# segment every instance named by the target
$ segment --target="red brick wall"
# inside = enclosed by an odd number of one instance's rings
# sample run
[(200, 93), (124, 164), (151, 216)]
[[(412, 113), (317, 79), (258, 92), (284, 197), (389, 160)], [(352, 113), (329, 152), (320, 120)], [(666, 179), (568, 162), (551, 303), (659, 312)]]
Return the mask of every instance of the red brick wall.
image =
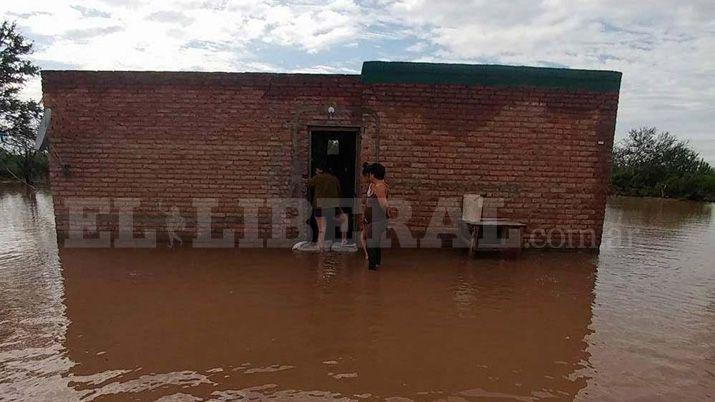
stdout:
[[(175, 204), (188, 217), (195, 215), (191, 197), (218, 198), (220, 204), (213, 210), (215, 217), (214, 231), (220, 232), (222, 226), (240, 228), (242, 211), (238, 206), (238, 199), (284, 197), (298, 195), (302, 177), (307, 171), (308, 147), (308, 125), (360, 125), (361, 116), (355, 110), (360, 101), (359, 76), (339, 76), (252, 74), (71, 72), (43, 72), (44, 104), (53, 109), (51, 134), (55, 157), (51, 157), (50, 176), (59, 233), (64, 234), (68, 230), (65, 197), (136, 197), (142, 199), (142, 206), (134, 210), (136, 223), (146, 218), (145, 226), (161, 230), (164, 222), (162, 212)], [(341, 112), (328, 121), (326, 110), (332, 104)], [(268, 212), (263, 210), (262, 232), (269, 231)], [(66, 176), (61, 167), (69, 164), (70, 175)], [(111, 225), (114, 219), (110, 216), (105, 225)]]
[[(137, 197), (143, 201), (134, 211), (137, 232), (150, 227), (162, 238), (164, 211), (175, 204), (188, 219), (196, 213), (191, 198), (217, 198), (213, 230), (235, 229), (238, 240), (242, 237), (242, 210), (238, 205), (241, 198), (302, 197), (307, 171), (310, 126), (345, 126), (362, 128), (360, 160), (373, 161), (379, 140), (380, 161), (387, 166), (393, 197), (415, 202), (410, 227), (419, 236), (431, 218), (438, 197), (459, 197), (466, 192), (480, 192), (499, 202), (499, 217), (527, 222), (527, 233), (559, 229), (594, 232), (596, 244), (600, 243), (618, 93), (594, 93), (544, 89), (390, 84), (362, 85), (359, 76), (332, 75), (100, 72), (47, 71), (43, 73), (44, 106), (52, 108), (50, 180), (54, 197), (58, 233), (63, 239), (68, 229), (67, 198), (72, 197)], [(116, 209), (113, 205), (108, 214), (100, 215), (100, 226), (116, 229)], [(270, 237), (270, 211), (262, 210), (260, 236)], [(193, 222), (189, 219), (185, 237), (192, 238)], [(338, 113), (330, 119), (325, 111), (333, 105)]]
[(548, 234), (552, 246), (597, 246), (600, 242), (605, 209), (618, 98), (618, 93), (594, 93), (547, 89), (523, 88), (468, 87), (462, 85), (378, 84), (367, 86), (363, 94), (363, 105), (379, 112), (381, 124), (381, 157), (390, 174), (393, 193), (410, 200), (421, 200), (412, 213), (412, 226), (419, 232), (429, 223), (439, 197), (455, 197), (460, 204), (463, 193), (480, 193), (486, 196), (492, 210), (498, 217), (527, 223), (525, 240), (532, 238), (541, 246)]

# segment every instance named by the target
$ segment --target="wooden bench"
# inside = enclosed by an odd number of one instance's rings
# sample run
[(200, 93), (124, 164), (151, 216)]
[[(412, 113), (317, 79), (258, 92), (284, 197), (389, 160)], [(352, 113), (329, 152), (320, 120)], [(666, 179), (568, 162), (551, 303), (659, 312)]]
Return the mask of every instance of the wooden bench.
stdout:
[(521, 253), (522, 245), (522, 236), (523, 230), (526, 225), (524, 223), (499, 219), (495, 219), (486, 218), (478, 221), (459, 220), (461, 238), (469, 245), (469, 255), (473, 256), (477, 250), (494, 251), (498, 251), (511, 256), (517, 256)]

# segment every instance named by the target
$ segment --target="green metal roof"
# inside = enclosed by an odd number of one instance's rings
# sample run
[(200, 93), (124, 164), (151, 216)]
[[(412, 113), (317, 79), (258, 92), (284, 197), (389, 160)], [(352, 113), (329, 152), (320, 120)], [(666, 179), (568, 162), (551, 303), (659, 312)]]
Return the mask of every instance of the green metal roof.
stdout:
[(586, 70), (519, 66), (455, 64), (369, 61), (368, 61), (363, 63), (361, 76), (362, 82), (368, 84), (392, 83), (429, 84), (457, 84), (483, 86), (527, 87), (540, 87), (603, 92), (619, 92), (622, 73), (614, 71)]

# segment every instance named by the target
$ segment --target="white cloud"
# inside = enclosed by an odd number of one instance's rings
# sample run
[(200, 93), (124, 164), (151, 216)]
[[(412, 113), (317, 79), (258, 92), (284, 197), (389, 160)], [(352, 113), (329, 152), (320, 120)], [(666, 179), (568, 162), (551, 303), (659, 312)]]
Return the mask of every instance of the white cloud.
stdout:
[(314, 66), (292, 70), (293, 73), (320, 74), (358, 74), (361, 72), (353, 68), (348, 67), (344, 66), (326, 65), (314, 65)]
[(414, 44), (409, 46), (405, 49), (409, 52), (416, 53), (421, 53), (428, 49), (428, 44), (424, 42), (418, 42)]
[(437, 2), (422, 0), (399, 0), (387, 2), (392, 23), (410, 27), (417, 36), (441, 49), (429, 58), (433, 60), (536, 65), (564, 65), (569, 67), (617, 70), (624, 73), (620, 101), (618, 131), (621, 135), (630, 128), (642, 125), (653, 125), (690, 139), (709, 160), (715, 162), (713, 148), (700, 145), (715, 137), (712, 127), (715, 113), (715, 54), (715, 1), (684, 2), (660, 0), (650, 2), (634, 1), (568, 1), (552, 0), (539, 2), (529, 0), (498, 2), (482, 0), (463, 2)]
[[(64, 0), (52, 1), (25, 0), (10, 4), (7, 12), (0, 12), (0, 16), (17, 20), (22, 29), (29, 32), (28, 37), (39, 36), (50, 42), (45, 46), (38, 46), (35, 59), (75, 65), (87, 69), (106, 69), (231, 70), (260, 61), (249, 50), (248, 44), (255, 41), (285, 46), (292, 46), (310, 53), (316, 53), (338, 43), (353, 40), (359, 31), (359, 7), (350, 1), (340, 0), (329, 2), (302, 3), (298, 6), (277, 5), (270, 1), (208, 2), (195, 1), (107, 2), (94, 0), (84, 1), (80, 7), (73, 1)], [(192, 48), (191, 44), (209, 43), (213, 49)]]

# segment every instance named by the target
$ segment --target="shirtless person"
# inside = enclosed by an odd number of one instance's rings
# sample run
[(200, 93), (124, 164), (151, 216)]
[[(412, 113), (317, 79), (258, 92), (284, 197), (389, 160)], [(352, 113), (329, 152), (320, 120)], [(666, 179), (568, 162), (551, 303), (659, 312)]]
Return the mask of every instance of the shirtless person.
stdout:
[(389, 188), (384, 180), (385, 176), (385, 167), (378, 163), (374, 163), (370, 166), (369, 173), (372, 193), (368, 196), (365, 214), (366, 221), (367, 249), (369, 265), (369, 270), (376, 270), (381, 264), (381, 239), (387, 230), (388, 222), (388, 202)]

